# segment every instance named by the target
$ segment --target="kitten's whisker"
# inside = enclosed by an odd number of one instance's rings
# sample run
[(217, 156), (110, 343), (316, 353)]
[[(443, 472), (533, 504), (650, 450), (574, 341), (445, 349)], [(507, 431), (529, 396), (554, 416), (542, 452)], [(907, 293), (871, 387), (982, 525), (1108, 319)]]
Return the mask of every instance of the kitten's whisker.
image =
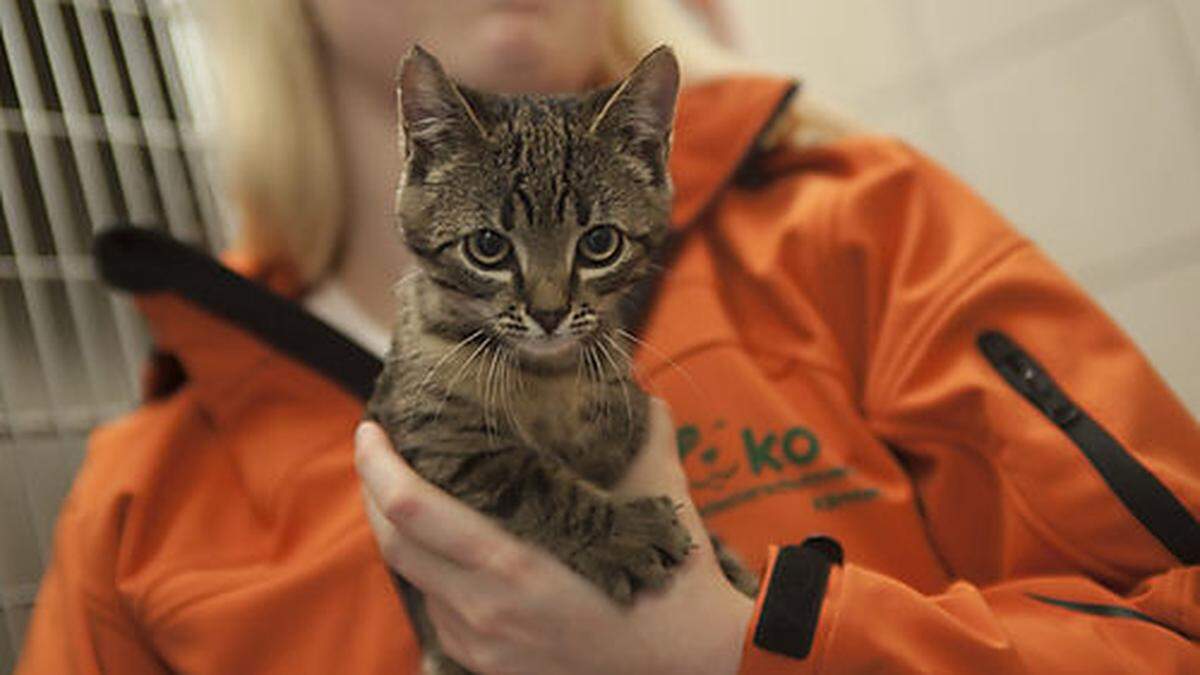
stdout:
[(410, 281), (421, 273), (420, 267), (418, 267), (401, 276), (392, 284), (391, 291), (393, 297), (399, 297), (401, 289), (410, 282)]
[(576, 377), (576, 389), (578, 390), (582, 389), (583, 379), (583, 369), (586, 358), (586, 354), (588, 347), (586, 343), (581, 346), (581, 351), (577, 360)]
[(629, 352), (624, 349), (616, 339), (609, 334), (605, 333), (603, 337), (608, 344), (614, 348), (623, 359), (631, 374), (636, 365), (635, 361)]
[(602, 413), (606, 422), (610, 418), (608, 397), (596, 394), (602, 394), (602, 388), (600, 384), (602, 379), (602, 375), (599, 370), (598, 363), (594, 348), (594, 344), (589, 343), (585, 348), (584, 354), (588, 368), (587, 372), (590, 383), (590, 389), (593, 397), (598, 398), (602, 403)]
[(501, 415), (511, 424), (512, 420), (508, 412), (507, 406), (508, 398), (507, 394), (511, 383), (510, 380), (508, 366), (509, 358), (506, 352), (501, 355), (499, 370), (497, 391), (499, 395), (499, 405)]
[(489, 407), (489, 411), (492, 421), (491, 431), (498, 433), (501, 421), (500, 416), (501, 409), (499, 400), (502, 395), (501, 382), (503, 375), (503, 363), (505, 354), (502, 346), (497, 348), (493, 363), (492, 369), (496, 373), (490, 377), (492, 381), (489, 387), (489, 391), (491, 402)]
[(484, 405), (484, 423), (487, 430), (488, 445), (493, 446), (495, 441), (494, 434), (495, 428), (497, 421), (493, 418), (494, 408), (494, 404), (492, 400), (493, 390), (496, 383), (495, 371), (501, 352), (501, 348), (493, 349), (491, 362), (484, 383), (482, 396)]
[(501, 416), (512, 426), (514, 432), (516, 432), (517, 424), (511, 410), (511, 396), (512, 380), (511, 353), (506, 349), (502, 355), (500, 366), (499, 386), (498, 391)]
[(705, 397), (704, 393), (692, 375), (651, 343), (638, 337), (632, 333), (617, 326), (616, 332), (623, 337), (650, 351), (662, 361), (668, 365), (686, 380), (696, 394)]
[(510, 352), (506, 352), (506, 356), (505, 377), (508, 389), (503, 402), (506, 413), (517, 435), (522, 438), (528, 438), (520, 424), (514, 409), (512, 394), (512, 388), (521, 382), (519, 372), (516, 366), (516, 357)]
[[(635, 366), (633, 358), (620, 344), (617, 339), (605, 332), (604, 337), (609, 344), (624, 358), (628, 370), (625, 377), (621, 378), (623, 391), (626, 397), (627, 407), (629, 402), (628, 393), (626, 386), (626, 382), (633, 377), (633, 370)], [(633, 426), (632, 411), (631, 408), (629, 412), (630, 418), (628, 431), (632, 435)]]
[(604, 402), (604, 413), (606, 424), (611, 423), (613, 416), (612, 405), (613, 403), (611, 398), (605, 390), (606, 386), (604, 372), (604, 365), (599, 352), (599, 343), (593, 344), (592, 355), (595, 375), (593, 382), (593, 389)]
[(454, 345), (439, 359), (417, 386), (416, 391), (421, 391), (429, 382), (443, 365), (466, 345), (484, 333), (483, 329), (479, 329)]
[(494, 359), (495, 354), (495, 350), (491, 350), (484, 358), (476, 372), (476, 390), (482, 405), (483, 419), (483, 423), (487, 438), (487, 443), (490, 448), (491, 440), (490, 425), (488, 420), (487, 381), (487, 366), (489, 358)]
[(596, 345), (600, 351), (613, 367), (614, 371), (613, 375), (620, 381), (622, 395), (626, 408), (626, 423), (627, 435), (632, 438), (633, 419), (632, 406), (627, 385), (628, 376), (623, 376), (620, 366), (607, 348), (601, 342)]
[(486, 338), (479, 346), (460, 366), (454, 377), (450, 380), (446, 386), (446, 392), (434, 414), (434, 419), (440, 419), (441, 412), (448, 401), (453, 392), (454, 387), (461, 378), (466, 372), (468, 368), (476, 358), (493, 340), (492, 336), (487, 335)]
[(523, 396), (525, 393), (526, 382), (523, 369), (521, 369), (516, 355), (513, 352), (510, 356), (512, 365), (512, 369), (515, 379), (517, 392)]

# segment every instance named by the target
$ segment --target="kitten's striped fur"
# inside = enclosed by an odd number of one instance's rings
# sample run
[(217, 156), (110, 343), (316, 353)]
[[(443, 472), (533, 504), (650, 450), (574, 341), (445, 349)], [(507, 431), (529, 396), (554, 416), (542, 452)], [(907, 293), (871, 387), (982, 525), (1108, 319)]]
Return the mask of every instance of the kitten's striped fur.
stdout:
[[(640, 289), (652, 278), (666, 234), (671, 192), (665, 163), (679, 77), (677, 61), (666, 47), (651, 53), (621, 84), (581, 96), (503, 96), (475, 92), (450, 81), (434, 58), (418, 48), (404, 61), (400, 81), (406, 163), (396, 205), (405, 240), (418, 259), (418, 268), (398, 286), (399, 308), (392, 347), (367, 412), (387, 430), (398, 452), (426, 479), (500, 522), (508, 530), (551, 551), (622, 604), (640, 589), (661, 587), (693, 545), (666, 496), (620, 501), (609, 493), (644, 439), (647, 397), (631, 377), (629, 318)], [(430, 671), (455, 672), (453, 663), (441, 656), (425, 616), (416, 616)], [(620, 243), (616, 255), (598, 260), (614, 232)]]

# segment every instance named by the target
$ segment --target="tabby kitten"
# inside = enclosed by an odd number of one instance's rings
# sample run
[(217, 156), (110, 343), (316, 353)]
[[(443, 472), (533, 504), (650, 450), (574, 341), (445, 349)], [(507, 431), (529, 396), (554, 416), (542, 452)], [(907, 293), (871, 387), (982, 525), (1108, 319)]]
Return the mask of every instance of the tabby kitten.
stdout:
[[(435, 58), (417, 46), (402, 63), (399, 85), (406, 160), (396, 204), (405, 242), (418, 260), (417, 270), (398, 285), (399, 310), (392, 345), (368, 408), (409, 464), (426, 479), (500, 522), (508, 531), (549, 550), (620, 603), (628, 603), (638, 589), (662, 587), (693, 546), (689, 534), (676, 518), (676, 505), (666, 496), (621, 500), (610, 493), (644, 439), (648, 400), (631, 376), (628, 324), (640, 289), (654, 276), (657, 255), (666, 238), (671, 197), (666, 158), (680, 76), (677, 61), (668, 47), (652, 51), (620, 84), (580, 96), (505, 96), (475, 91), (451, 81)], [(428, 619), (418, 605), (414, 618), (431, 672), (463, 672), (439, 653)]]

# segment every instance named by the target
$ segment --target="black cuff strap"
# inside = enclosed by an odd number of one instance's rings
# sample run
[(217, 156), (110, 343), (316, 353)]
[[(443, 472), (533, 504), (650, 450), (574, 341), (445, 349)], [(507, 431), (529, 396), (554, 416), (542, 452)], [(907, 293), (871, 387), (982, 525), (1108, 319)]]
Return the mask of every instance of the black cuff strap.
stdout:
[(758, 648), (799, 659), (806, 658), (810, 653), (814, 642), (821, 609), (827, 589), (830, 567), (843, 563), (843, 553), (840, 544), (829, 537), (812, 537), (799, 546), (786, 546), (778, 553), (767, 587), (753, 641)]

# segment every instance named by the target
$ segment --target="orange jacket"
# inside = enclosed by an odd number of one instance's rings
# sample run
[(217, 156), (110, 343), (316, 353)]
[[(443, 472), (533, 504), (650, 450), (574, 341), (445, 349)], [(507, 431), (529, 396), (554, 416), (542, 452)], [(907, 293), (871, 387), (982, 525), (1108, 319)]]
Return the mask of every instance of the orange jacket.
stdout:
[[(763, 148), (759, 138), (793, 92), (787, 82), (741, 78), (691, 88), (682, 97), (673, 161), (677, 248), (641, 330), (648, 344), (637, 356), (647, 388), (671, 402), (681, 454), (706, 523), (766, 575), (742, 661), (744, 673), (1200, 673), (1200, 429), (1125, 335), (1041, 253), (953, 177), (900, 142), (873, 138), (848, 139), (820, 149)], [(99, 430), (60, 517), (52, 566), (44, 579), (19, 673), (398, 673), (417, 669), (416, 647), (365, 520), (352, 461), (351, 436), (377, 363), (353, 345), (260, 287), (164, 242), (124, 232), (104, 240), (101, 267), (114, 283), (137, 291), (159, 351), (146, 404)], [(283, 274), (240, 260), (239, 271), (285, 294), (296, 291)]]

